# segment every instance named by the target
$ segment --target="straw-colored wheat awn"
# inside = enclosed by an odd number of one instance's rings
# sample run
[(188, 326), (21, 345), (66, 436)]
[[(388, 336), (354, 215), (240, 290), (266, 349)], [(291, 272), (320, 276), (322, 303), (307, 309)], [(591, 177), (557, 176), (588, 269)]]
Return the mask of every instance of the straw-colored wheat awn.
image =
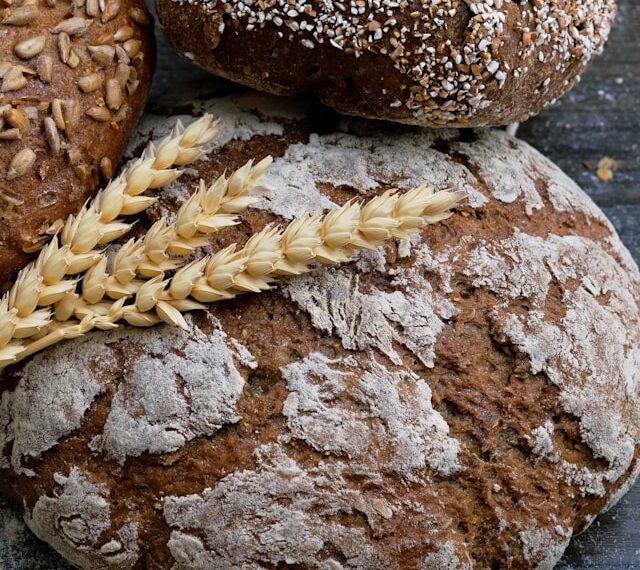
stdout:
[[(109, 292), (106, 283), (120, 273), (120, 267), (107, 276), (105, 261), (101, 261), (81, 295), (76, 294), (76, 306), (65, 313), (68, 318), (37, 329), (31, 328), (22, 332), (20, 337), (9, 336), (0, 321), (0, 339), (9, 338), (4, 348), (8, 350), (0, 368), (67, 338), (74, 338), (94, 328), (109, 329), (116, 327), (119, 319), (135, 326), (151, 326), (164, 321), (182, 327), (188, 326), (181, 313), (204, 307), (201, 303), (208, 303), (231, 298), (243, 292), (257, 292), (267, 289), (277, 277), (299, 275), (310, 271), (314, 263), (333, 264), (348, 261), (357, 250), (374, 248), (391, 238), (406, 239), (423, 226), (446, 219), (464, 194), (457, 192), (435, 192), (423, 186), (402, 194), (389, 191), (364, 203), (350, 202), (324, 215), (304, 215), (283, 228), (268, 226), (250, 238), (244, 247), (231, 246), (211, 256), (180, 266), (177, 260), (165, 258), (166, 248), (155, 263), (161, 263), (156, 269), (142, 268), (149, 278), (136, 280), (141, 268), (138, 261), (124, 270), (126, 286)], [(198, 239), (198, 233), (208, 233), (236, 221), (231, 218), (198, 226), (191, 218), (202, 219), (196, 204), (206, 203), (207, 192), (202, 188), (180, 209), (175, 230), (181, 239)], [(144, 240), (125, 245), (119, 252), (125, 258), (144, 249)], [(176, 271), (172, 278), (165, 280), (162, 265), (167, 260)], [(151, 234), (151, 242), (162, 231), (161, 227)], [(264, 169), (257, 165), (256, 178)], [(179, 247), (175, 253), (189, 253)], [(248, 197), (238, 205), (248, 204)]]
[(52, 316), (49, 307), (73, 293), (77, 287), (78, 277), (100, 262), (102, 255), (96, 248), (112, 241), (127, 233), (133, 226), (122, 221), (119, 217), (139, 213), (154, 203), (155, 198), (143, 195), (147, 190), (165, 186), (181, 175), (181, 171), (172, 167), (189, 164), (199, 159), (204, 152), (202, 147), (211, 141), (219, 131), (217, 122), (208, 114), (185, 128), (179, 121), (172, 133), (157, 146), (150, 144), (141, 157), (127, 168), (75, 216), (69, 216), (61, 232), (40, 253), (37, 259), (21, 271), (13, 287), (0, 301), (0, 366), (8, 364), (23, 348), (21, 343), (16, 344), (13, 339), (22, 339), (41, 334), (51, 322)]

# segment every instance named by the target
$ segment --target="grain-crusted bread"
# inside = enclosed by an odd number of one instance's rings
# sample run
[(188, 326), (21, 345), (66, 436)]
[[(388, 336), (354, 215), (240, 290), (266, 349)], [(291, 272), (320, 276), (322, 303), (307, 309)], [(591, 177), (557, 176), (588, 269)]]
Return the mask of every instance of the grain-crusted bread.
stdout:
[(241, 568), (393, 569), (552, 568), (572, 537), (624, 494), (637, 476), (640, 444), (640, 273), (607, 220), (584, 193), (555, 166), (525, 144), (499, 131), (439, 131), (373, 126), (291, 101), (251, 93), (201, 94), (190, 101), (182, 92), (144, 123), (134, 144), (165, 134), (176, 118), (166, 119), (176, 107), (197, 115), (206, 110), (219, 116), (225, 128), (219, 147), (164, 193), (150, 218), (174, 213), (201, 176), (208, 180), (253, 158), (277, 157), (265, 178), (265, 198), (234, 228), (216, 235), (214, 249), (244, 239), (267, 223), (396, 187), (407, 188), (423, 182), (468, 192), (467, 202), (450, 220), (427, 228), (418, 239), (364, 254), (354, 263), (289, 280), (270, 293), (243, 296), (192, 316), (188, 333), (166, 327), (142, 330), (125, 327), (63, 343), (4, 373), (0, 383), (0, 489), (23, 503), (29, 527), (80, 568), (234, 569)]
[(339, 1), (316, 0), (156, 0), (160, 19), (170, 40), (181, 54), (213, 73), (270, 93), (290, 95), (310, 89), (326, 104), (346, 113), (425, 126), (449, 126), (472, 127), (504, 124), (529, 118), (569, 89), (607, 39), (616, 8), (614, 0), (564, 0), (560, 1), (480, 0)]
[(155, 54), (152, 22), (143, 0), (24, 0), (0, 3), (0, 46), (2, 53), (0, 60), (0, 286), (14, 275), (42, 245), (68, 214), (76, 212), (97, 188), (99, 182), (109, 178), (117, 166), (129, 136), (142, 112), (151, 80)]

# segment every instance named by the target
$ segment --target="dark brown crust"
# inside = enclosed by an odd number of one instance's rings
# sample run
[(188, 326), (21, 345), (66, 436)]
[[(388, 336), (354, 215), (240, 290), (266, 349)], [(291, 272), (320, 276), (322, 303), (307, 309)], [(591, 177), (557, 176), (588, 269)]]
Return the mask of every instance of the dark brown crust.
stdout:
[[(461, 90), (449, 95), (441, 86), (447, 76), (448, 64), (459, 67), (450, 51), (475, 42), (471, 26), (475, 17), (467, 2), (452, 2), (455, 14), (446, 16), (446, 28), (428, 24), (430, 37), (420, 48), (424, 50), (434, 49), (434, 56), (411, 54), (417, 40), (409, 38), (405, 46), (406, 60), (388, 55), (395, 46), (382, 39), (364, 48), (357, 58), (351, 49), (336, 49), (326, 37), (323, 43), (316, 42), (310, 33), (292, 32), (284, 25), (277, 26), (270, 22), (247, 29), (247, 19), (229, 17), (228, 8), (235, 3), (213, 0), (207, 3), (199, 1), (156, 0), (159, 17), (168, 37), (180, 54), (212, 73), (257, 89), (285, 96), (311, 90), (325, 104), (347, 114), (434, 127), (444, 126), (473, 127), (506, 124), (523, 120), (540, 112), (545, 106), (565, 93), (575, 82), (592, 56), (603, 44), (615, 11), (613, 0), (595, 1), (571, 0), (565, 3), (567, 14), (576, 15), (579, 9), (594, 12), (585, 20), (570, 23), (584, 33), (590, 48), (567, 47), (552, 34), (535, 49), (529, 50), (529, 31), (538, 28), (538, 20), (534, 20), (537, 2), (503, 3), (504, 23), (488, 53), (506, 74), (504, 85), (480, 65), (470, 74), (471, 89), (480, 86), (486, 107), (469, 105), (467, 100), (457, 109), (449, 111), (447, 104), (464, 100)], [(435, 12), (443, 2), (427, 10), (418, 2), (399, 2), (401, 7), (390, 10), (397, 23), (392, 29), (411, 29), (416, 21), (412, 14)], [(435, 72), (420, 83), (411, 79), (411, 72), (425, 60), (435, 62), (442, 57), (442, 63), (434, 63)], [(304, 40), (314, 41), (314, 48), (310, 49), (301, 45)], [(597, 35), (587, 31), (592, 23)], [(318, 9), (319, 2), (305, 1)], [(265, 2), (258, 5), (270, 5), (278, 2)], [(367, 21), (365, 12), (360, 21)]]
[[(517, 533), (501, 530), (495, 514), (497, 505), (512, 528), (525, 527), (534, 520), (537, 529), (553, 529), (556, 524), (578, 530), (604, 507), (612, 494), (625, 483), (628, 474), (612, 485), (607, 483), (605, 497), (584, 497), (576, 484), (558, 478), (555, 464), (536, 457), (530, 450), (529, 435), (534, 428), (551, 419), (556, 427), (554, 447), (561, 458), (594, 469), (604, 467), (581, 440), (579, 420), (562, 409), (557, 388), (542, 374), (531, 374), (528, 360), (496, 331), (498, 299), (490, 292), (474, 286), (461, 265), (452, 267), (452, 299), (460, 311), (447, 322), (436, 348), (435, 367), (426, 369), (410, 352), (397, 347), (405, 363), (427, 380), (432, 389), (434, 406), (450, 427), (452, 436), (462, 443), (462, 471), (449, 477), (431, 473), (427, 484), (415, 484), (385, 473), (380, 487), (387, 496), (409, 497), (424, 507), (424, 515), (401, 513), (372, 527), (361, 514), (336, 514), (336, 519), (348, 526), (361, 528), (395, 557), (398, 569), (419, 569), (422, 558), (447, 540), (468, 548), (477, 569), (530, 568)], [(51, 476), (55, 473), (68, 473), (73, 466), (107, 488), (112, 498), (112, 530), (132, 521), (139, 523), (141, 558), (136, 568), (166, 570), (173, 562), (166, 546), (170, 530), (158, 505), (164, 496), (200, 493), (235, 471), (255, 468), (254, 450), (288, 432), (281, 410), (288, 391), (279, 368), (317, 351), (336, 359), (349, 354), (335, 337), (318, 332), (306, 314), (277, 292), (249, 295), (211, 307), (211, 314), (222, 323), (223, 330), (249, 348), (259, 363), (257, 370), (241, 369), (247, 383), (238, 406), (239, 423), (226, 426), (212, 437), (197, 437), (174, 453), (128, 459), (123, 467), (89, 451), (89, 442), (101, 433), (120, 379), (119, 371), (131, 369), (138, 357), (133, 346), (125, 342), (113, 347), (117, 355), (117, 369), (97, 379), (106, 386), (85, 417), (81, 428), (27, 465), (36, 472), (34, 478), (5, 471), (0, 475), (0, 488), (32, 508), (41, 495), (53, 496), (59, 488)], [(461, 236), (472, 235), (499, 240), (512, 235), (514, 223), (532, 236), (579, 235), (602, 241), (611, 235), (607, 225), (580, 214), (555, 212), (547, 200), (545, 177), (535, 179), (546, 202), (545, 215), (532, 219), (524, 215), (522, 203), (504, 204), (495, 201), (480, 209), (462, 207), (452, 219), (424, 230), (435, 255), (458, 243)], [(229, 143), (199, 165), (199, 175), (210, 181), (223, 172), (240, 166), (248, 159), (268, 155), (281, 156), (289, 145), (308, 140), (309, 124), (288, 124), (282, 137), (267, 136)], [(240, 225), (214, 237), (213, 249), (243, 240), (276, 218), (268, 213), (250, 210)], [(288, 454), (306, 469), (316, 466), (325, 458), (303, 442), (294, 440), (286, 444)], [(373, 273), (360, 275), (362, 287), (392, 288), (388, 275)], [(547, 311), (559, 318), (565, 311), (559, 284), (553, 284)], [(346, 187), (325, 189), (335, 202), (346, 202), (357, 189)], [(399, 267), (412, 265), (416, 258), (399, 259), (394, 244), (386, 248), (387, 260)], [(11, 390), (23, 365), (4, 371), (2, 389)], [(349, 488), (362, 489), (362, 476), (347, 469), (344, 475)], [(198, 328), (210, 334), (211, 324), (203, 313), (195, 317)], [(277, 568), (302, 570), (308, 566), (280, 563)], [(395, 368), (382, 354), (375, 355), (386, 367)], [(453, 141), (437, 141), (442, 150)], [(424, 276), (435, 283), (439, 277), (429, 274)], [(454, 159), (464, 163), (468, 159), (458, 154)], [(175, 208), (173, 202), (165, 200), (164, 207)], [(148, 227), (154, 216), (140, 224)]]
[[(2, 34), (3, 60), (13, 65), (24, 65), (35, 71), (35, 75), (27, 74), (25, 87), (15, 90), (5, 90), (0, 96), (0, 107), (9, 105), (16, 110), (38, 107), (37, 116), (30, 120), (27, 128), (18, 140), (0, 140), (0, 286), (15, 277), (16, 272), (27, 263), (43, 243), (46, 235), (71, 213), (76, 212), (118, 165), (129, 135), (142, 114), (151, 82), (155, 58), (155, 45), (152, 19), (141, 0), (108, 0), (104, 13), (99, 10), (85, 34), (69, 35), (71, 48), (80, 60), (75, 69), (63, 62), (59, 45), (61, 34), (52, 32), (56, 26), (70, 17), (87, 18), (87, 6), (98, 3), (92, 0), (75, 9), (68, 1), (60, 0), (50, 7), (42, 3), (37, 21), (25, 26), (15, 26), (0, 23)], [(45, 118), (53, 118), (53, 99), (76, 101), (77, 106), (75, 123), (71, 117), (65, 123), (64, 128), (56, 128), (61, 143), (58, 151), (45, 132)], [(13, 51), (18, 42), (35, 36), (46, 36), (46, 45), (43, 51), (31, 59), (19, 59)], [(116, 77), (118, 63), (130, 68), (128, 81), (122, 81), (122, 100), (107, 102), (105, 82)], [(35, 162), (24, 175), (13, 178), (8, 175), (12, 159), (23, 149), (31, 149), (36, 155)], [(100, 65), (93, 60), (87, 46), (121, 46), (111, 62)], [(79, 78), (97, 72), (101, 84), (96, 90), (85, 93), (78, 85)], [(95, 107), (108, 109), (109, 115), (104, 122), (95, 120), (86, 114)], [(134, 57), (129, 58), (124, 49), (124, 42), (112, 39), (118, 30), (133, 41), (126, 45)], [(11, 7), (0, 11), (2, 18), (9, 17), (18, 6), (15, 2)], [(49, 57), (52, 64), (49, 82), (43, 59)], [(5, 110), (0, 134), (10, 128)], [(70, 111), (63, 115), (65, 119), (74, 113)]]

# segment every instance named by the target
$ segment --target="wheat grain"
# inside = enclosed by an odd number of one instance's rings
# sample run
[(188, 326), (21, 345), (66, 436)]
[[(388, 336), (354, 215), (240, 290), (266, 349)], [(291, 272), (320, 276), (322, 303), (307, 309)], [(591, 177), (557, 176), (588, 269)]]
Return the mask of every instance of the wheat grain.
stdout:
[[(218, 125), (209, 114), (185, 128), (179, 121), (174, 130), (157, 147), (150, 143), (143, 155), (114, 180), (75, 216), (69, 216), (61, 232), (40, 253), (37, 259), (20, 273), (13, 287), (0, 303), (0, 327), (14, 328), (18, 331), (47, 328), (51, 321), (51, 310), (37, 308), (59, 304), (75, 290), (77, 281), (67, 277), (87, 272), (102, 259), (102, 254), (94, 248), (113, 241), (128, 232), (132, 226), (117, 218), (139, 213), (155, 202), (154, 198), (142, 195), (148, 190), (165, 186), (177, 178), (182, 172), (172, 167), (189, 164), (201, 157), (204, 151), (202, 147), (213, 139), (218, 131)], [(0, 334), (0, 366), (10, 362), (16, 349), (11, 340), (6, 341), (4, 328)], [(39, 317), (35, 322), (30, 316), (33, 312)], [(19, 163), (14, 169), (18, 171)]]
[[(85, 278), (81, 298), (75, 299), (69, 312), (75, 315), (66, 322), (53, 324), (44, 334), (23, 343), (20, 351), (15, 333), (4, 332), (7, 354), (4, 362), (14, 362), (71, 336), (76, 336), (94, 328), (107, 329), (117, 326), (117, 321), (124, 320), (135, 327), (151, 326), (163, 322), (187, 328), (182, 312), (203, 308), (203, 304), (232, 298), (244, 292), (258, 292), (268, 289), (277, 277), (299, 275), (311, 271), (315, 263), (334, 264), (346, 261), (358, 250), (371, 249), (392, 238), (406, 239), (424, 225), (438, 222), (451, 216), (451, 209), (464, 197), (462, 192), (435, 192), (423, 186), (402, 194), (389, 191), (364, 203), (350, 202), (324, 215), (305, 215), (293, 221), (284, 229), (270, 225), (251, 237), (242, 249), (232, 245), (210, 257), (193, 261), (177, 269), (172, 279), (165, 279), (163, 271), (146, 280), (136, 280), (142, 256), (150, 254), (143, 241), (131, 241), (121, 249), (113, 276), (127, 284), (121, 292), (115, 291), (116, 301), (105, 301), (107, 274), (104, 260), (94, 266)], [(174, 229), (182, 239), (192, 239), (198, 236), (199, 217), (189, 200), (182, 208)], [(28, 298), (13, 308), (4, 326), (8, 331), (14, 330), (20, 313), (31, 314), (35, 308), (34, 297)], [(155, 262), (163, 263), (170, 242), (162, 226), (150, 236), (150, 243), (159, 239), (162, 244)], [(215, 192), (202, 194), (202, 187), (192, 200), (200, 204), (210, 199), (216, 204)], [(39, 327), (37, 320), (31, 328), (25, 327), (24, 335)], [(61, 292), (56, 288), (48, 292), (53, 298)], [(243, 201), (246, 197), (237, 193), (235, 200)], [(235, 201), (233, 195), (221, 212)], [(227, 191), (232, 192), (233, 185), (229, 182)], [(233, 221), (225, 220), (224, 224), (230, 225)], [(24, 279), (34, 279), (31, 274)]]

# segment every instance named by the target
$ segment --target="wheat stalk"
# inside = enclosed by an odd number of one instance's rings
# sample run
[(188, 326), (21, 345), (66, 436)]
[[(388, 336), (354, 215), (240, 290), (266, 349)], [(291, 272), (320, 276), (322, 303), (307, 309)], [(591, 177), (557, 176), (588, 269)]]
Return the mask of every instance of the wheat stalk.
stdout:
[(105, 297), (114, 300), (130, 297), (147, 284), (145, 279), (162, 278), (166, 272), (185, 266), (183, 261), (171, 255), (182, 257), (189, 256), (208, 243), (207, 236), (222, 229), (239, 223), (237, 215), (258, 199), (249, 195), (264, 172), (272, 162), (272, 157), (268, 156), (254, 166), (251, 160), (227, 178), (224, 173), (208, 188), (201, 179), (198, 190), (180, 207), (174, 223), (168, 224), (165, 218), (158, 220), (141, 239), (131, 240), (119, 249), (112, 262), (111, 272), (107, 272), (107, 260), (105, 256), (85, 274), (82, 284), (81, 293), (71, 293), (56, 303), (55, 316), (58, 321), (68, 321), (72, 314), (81, 317), (101, 311), (108, 312), (111, 308), (111, 302), (102, 303)]
[[(251, 237), (242, 249), (232, 245), (212, 256), (190, 262), (178, 268), (171, 279), (164, 279), (164, 271), (137, 283), (135, 292), (111, 302), (101, 301), (93, 304), (84, 303), (73, 311), (77, 318), (51, 324), (44, 333), (40, 330), (28, 340), (23, 340), (32, 329), (23, 331), (21, 338), (14, 336), (6, 345), (6, 364), (0, 361), (0, 367), (20, 360), (62, 340), (79, 336), (94, 328), (105, 330), (115, 328), (119, 319), (135, 326), (150, 326), (163, 322), (187, 328), (182, 312), (203, 308), (203, 304), (232, 298), (244, 292), (258, 292), (268, 289), (278, 276), (295, 276), (311, 271), (315, 262), (330, 265), (348, 261), (357, 250), (371, 249), (392, 238), (407, 239), (421, 227), (446, 219), (464, 194), (460, 192), (435, 192), (422, 186), (402, 194), (389, 191), (362, 204), (353, 201), (324, 215), (304, 215), (283, 228), (270, 225)], [(194, 238), (199, 230), (188, 224)]]
[(133, 225), (121, 221), (119, 217), (140, 213), (155, 202), (155, 198), (143, 195), (148, 190), (165, 186), (180, 176), (182, 172), (172, 167), (189, 164), (199, 159), (205, 151), (201, 148), (218, 134), (218, 123), (208, 114), (185, 128), (179, 121), (173, 131), (156, 146), (152, 143), (148, 145), (141, 157), (128, 167), (75, 216), (69, 216), (60, 234), (56, 235), (49, 244), (42, 249), (37, 259), (20, 272), (12, 288), (0, 301), (0, 366), (11, 361), (16, 349), (14, 339), (23, 339), (41, 333), (51, 322), (51, 310), (47, 308), (74, 293), (78, 282), (78, 278), (68, 278), (86, 272), (100, 262), (103, 254), (95, 248), (115, 240), (129, 231)]

